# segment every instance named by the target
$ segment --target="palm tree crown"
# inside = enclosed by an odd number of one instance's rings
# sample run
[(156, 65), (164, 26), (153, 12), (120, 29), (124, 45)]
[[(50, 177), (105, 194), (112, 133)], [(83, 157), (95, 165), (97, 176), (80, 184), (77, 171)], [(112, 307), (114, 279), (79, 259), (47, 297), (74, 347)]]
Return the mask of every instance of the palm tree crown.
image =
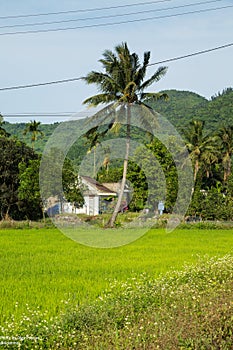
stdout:
[(218, 158), (218, 153), (216, 147), (217, 138), (213, 136), (207, 135), (204, 134), (204, 125), (205, 125), (204, 121), (198, 120), (193, 120), (189, 123), (189, 127), (183, 131), (185, 135), (187, 141), (186, 145), (190, 153), (190, 158), (192, 159), (194, 167), (194, 183), (196, 182), (198, 173), (202, 165), (205, 169), (207, 174), (207, 178), (209, 176), (210, 166), (215, 162), (217, 162)]
[(34, 149), (34, 144), (37, 139), (38, 134), (39, 135), (43, 137), (44, 136), (43, 132), (39, 129), (41, 122), (38, 121), (38, 122), (34, 120), (35, 121), (30, 121), (30, 123), (27, 123), (23, 133), (25, 136), (27, 133), (31, 133), (31, 138), (32, 146)]
[(168, 67), (159, 67), (155, 73), (148, 79), (144, 81), (149, 63), (150, 57), (150, 52), (144, 52), (144, 59), (142, 64), (140, 64), (139, 57), (135, 52), (131, 54), (126, 43), (123, 43), (115, 47), (115, 53), (107, 49), (103, 54), (103, 58), (98, 61), (102, 63), (104, 69), (104, 73), (94, 71), (90, 72), (87, 76), (83, 78), (88, 84), (96, 84), (102, 93), (96, 95), (88, 98), (82, 103), (95, 106), (104, 103), (117, 102), (115, 101), (130, 103), (139, 103), (153, 97), (156, 98), (166, 98), (167, 94), (149, 93), (144, 93), (144, 90), (154, 83), (160, 80), (166, 73)]
[(218, 133), (217, 134), (220, 140), (220, 145), (222, 153), (222, 162), (224, 170), (224, 182), (226, 182), (231, 174), (231, 160), (233, 152), (233, 126), (229, 125), (224, 125), (226, 126), (221, 127)]

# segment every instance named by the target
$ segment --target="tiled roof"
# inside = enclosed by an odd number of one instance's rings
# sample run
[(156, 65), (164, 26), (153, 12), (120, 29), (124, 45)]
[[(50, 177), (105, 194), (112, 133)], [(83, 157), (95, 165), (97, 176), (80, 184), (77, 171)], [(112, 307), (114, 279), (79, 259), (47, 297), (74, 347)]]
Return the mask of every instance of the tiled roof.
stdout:
[(115, 192), (103, 185), (99, 183), (99, 182), (92, 178), (88, 176), (82, 176), (82, 179), (86, 182), (90, 184), (92, 188), (93, 188), (97, 191), (99, 195), (116, 195), (116, 192)]

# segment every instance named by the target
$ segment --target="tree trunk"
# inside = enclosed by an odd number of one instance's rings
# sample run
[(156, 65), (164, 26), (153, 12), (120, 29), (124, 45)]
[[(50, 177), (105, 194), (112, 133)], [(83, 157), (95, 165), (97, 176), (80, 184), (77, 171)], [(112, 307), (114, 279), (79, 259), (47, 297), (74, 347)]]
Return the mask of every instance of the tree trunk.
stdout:
[(11, 205), (10, 204), (7, 208), (6, 212), (2, 214), (2, 219), (5, 221), (11, 221), (11, 218), (9, 214), (10, 209)]
[(197, 177), (197, 176), (199, 169), (199, 161), (197, 160), (195, 161), (194, 172), (194, 185), (195, 185)]
[(227, 182), (228, 179), (231, 174), (231, 154), (227, 153), (226, 158), (227, 159), (226, 164), (224, 168), (224, 182)]
[(106, 226), (109, 227), (113, 228), (118, 214), (120, 210), (121, 203), (123, 196), (125, 187), (127, 172), (129, 155), (130, 143), (130, 133), (131, 113), (131, 107), (128, 103), (127, 108), (127, 127), (126, 140), (126, 144), (125, 159), (124, 160), (123, 175), (120, 190), (117, 202), (112, 215), (109, 221)]

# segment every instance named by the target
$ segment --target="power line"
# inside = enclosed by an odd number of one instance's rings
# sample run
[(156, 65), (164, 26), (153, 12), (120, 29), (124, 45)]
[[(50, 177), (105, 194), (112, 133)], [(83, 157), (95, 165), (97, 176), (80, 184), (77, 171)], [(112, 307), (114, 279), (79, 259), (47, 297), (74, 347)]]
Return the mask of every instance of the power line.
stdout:
[(120, 14), (108, 15), (93, 17), (80, 18), (76, 19), (72, 19), (56, 21), (41, 22), (33, 23), (28, 23), (20, 24), (8, 25), (0, 26), (0, 29), (9, 28), (26, 27), (30, 26), (31, 27), (37, 26), (48, 25), (64, 23), (77, 22), (93, 20), (97, 20), (109, 18), (123, 17), (135, 15), (148, 13), (155, 12), (159, 12), (189, 7), (202, 5), (225, 1), (223, 0), (212, 0), (208, 1), (204, 1), (196, 3), (192, 3), (183, 5), (169, 7), (165, 8), (155, 9), (146, 10), (133, 12)]
[(131, 7), (141, 6), (159, 3), (165, 3), (163, 2), (174, 1), (172, 0), (159, 0), (155, 1), (150, 1), (137, 3), (121, 5), (106, 7), (84, 9), (72, 10), (67, 11), (51, 12), (34, 14), (14, 15), (5, 16), (1, 16), (0, 19), (22, 18), (45, 16), (54, 15), (67, 14), (72, 13), (76, 13), (80, 12), (81, 13), (88, 12), (99, 11), (115, 9)]
[(6, 117), (17, 117), (21, 116), (34, 118), (32, 117), (37, 116), (49, 116), (47, 117), (59, 116), (63, 117), (64, 116), (68, 116), (72, 114), (76, 114), (76, 112), (44, 112), (40, 113), (36, 112), (30, 112), (32, 113), (26, 112), (28, 113), (1, 113)]
[[(227, 44), (208, 49), (202, 50), (185, 55), (175, 57), (160, 61), (149, 64), (148, 65), (148, 66), (152, 66), (160, 64), (165, 63), (171, 62), (187, 58), (203, 54), (227, 48), (233, 46), (233, 42)], [(0, 91), (14, 90), (18, 89), (22, 89), (36, 87), (49, 85), (65, 83), (81, 80), (84, 78), (82, 77), (77, 77), (75, 78), (65, 79), (47, 82), (30, 84), (26, 85), (22, 85), (7, 87), (0, 88)]]
[(233, 46), (233, 43), (229, 43), (224, 45), (212, 48), (199, 51), (189, 54), (172, 58), (166, 60), (155, 62), (157, 63), (148, 64), (148, 66), (151, 66), (160, 64), (164, 63), (171, 62), (187, 58), (203, 54), (215, 51), (226, 48)]
[(95, 24), (81, 26), (69, 27), (50, 29), (31, 30), (23, 31), (10, 32), (0, 33), (0, 36), (10, 35), (27, 34), (45, 33), (50, 32), (66, 31), (71, 30), (90, 28), (103, 27), (109, 26), (126, 24), (140, 22), (149, 21), (157, 19), (160, 19), (176, 17), (186, 15), (200, 13), (215, 11), (224, 9), (231, 8), (233, 7), (233, 5), (226, 5), (228, 6), (224, 6), (199, 10), (191, 11), (181, 13), (166, 15), (160, 16), (146, 17), (148, 18), (135, 19), (123, 21), (115, 22), (111, 22)]
[(86, 111), (76, 112), (41, 112), (43, 113), (34, 112), (28, 113), (30, 112), (24, 113), (0, 113), (0, 115), (4, 117), (5, 118), (17, 118), (21, 117), (33, 119), (37, 117), (42, 117), (42, 118), (46, 117), (51, 118), (55, 117), (58, 118), (62, 118), (67, 117), (74, 116), (78, 118), (82, 118), (85, 113), (85, 116), (90, 115), (92, 115), (93, 111), (89, 110), (91, 111), (84, 110)]
[(81, 77), (77, 77), (79, 78), (74, 78), (59, 80), (47, 82), (38, 83), (34, 84), (22, 85), (8, 87), (2, 88), (0, 88), (0, 91), (9, 90), (23, 89), (28, 88), (43, 86), (64, 83), (75, 81), (81, 80), (83, 78)]

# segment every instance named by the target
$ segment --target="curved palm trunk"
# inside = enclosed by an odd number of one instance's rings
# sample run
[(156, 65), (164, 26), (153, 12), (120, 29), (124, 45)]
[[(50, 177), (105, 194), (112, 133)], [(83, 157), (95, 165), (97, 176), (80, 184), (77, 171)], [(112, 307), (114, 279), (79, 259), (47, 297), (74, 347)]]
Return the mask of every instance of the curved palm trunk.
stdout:
[(226, 160), (224, 170), (224, 182), (227, 182), (228, 179), (231, 174), (231, 156), (228, 151), (226, 155)]
[(195, 161), (194, 172), (194, 185), (196, 182), (197, 176), (199, 169), (199, 160), (197, 160)]
[(109, 227), (113, 228), (118, 214), (119, 213), (122, 200), (124, 192), (126, 180), (128, 164), (129, 155), (130, 143), (130, 131), (131, 113), (131, 109), (129, 103), (127, 106), (127, 125), (126, 144), (125, 158), (124, 161), (123, 174), (120, 191), (119, 194), (117, 202), (112, 215), (109, 221), (106, 226)]
[(196, 179), (197, 181), (197, 176), (199, 169), (199, 162), (197, 158), (194, 165), (194, 177), (193, 175), (194, 181), (192, 189), (192, 196), (193, 194), (195, 189)]

